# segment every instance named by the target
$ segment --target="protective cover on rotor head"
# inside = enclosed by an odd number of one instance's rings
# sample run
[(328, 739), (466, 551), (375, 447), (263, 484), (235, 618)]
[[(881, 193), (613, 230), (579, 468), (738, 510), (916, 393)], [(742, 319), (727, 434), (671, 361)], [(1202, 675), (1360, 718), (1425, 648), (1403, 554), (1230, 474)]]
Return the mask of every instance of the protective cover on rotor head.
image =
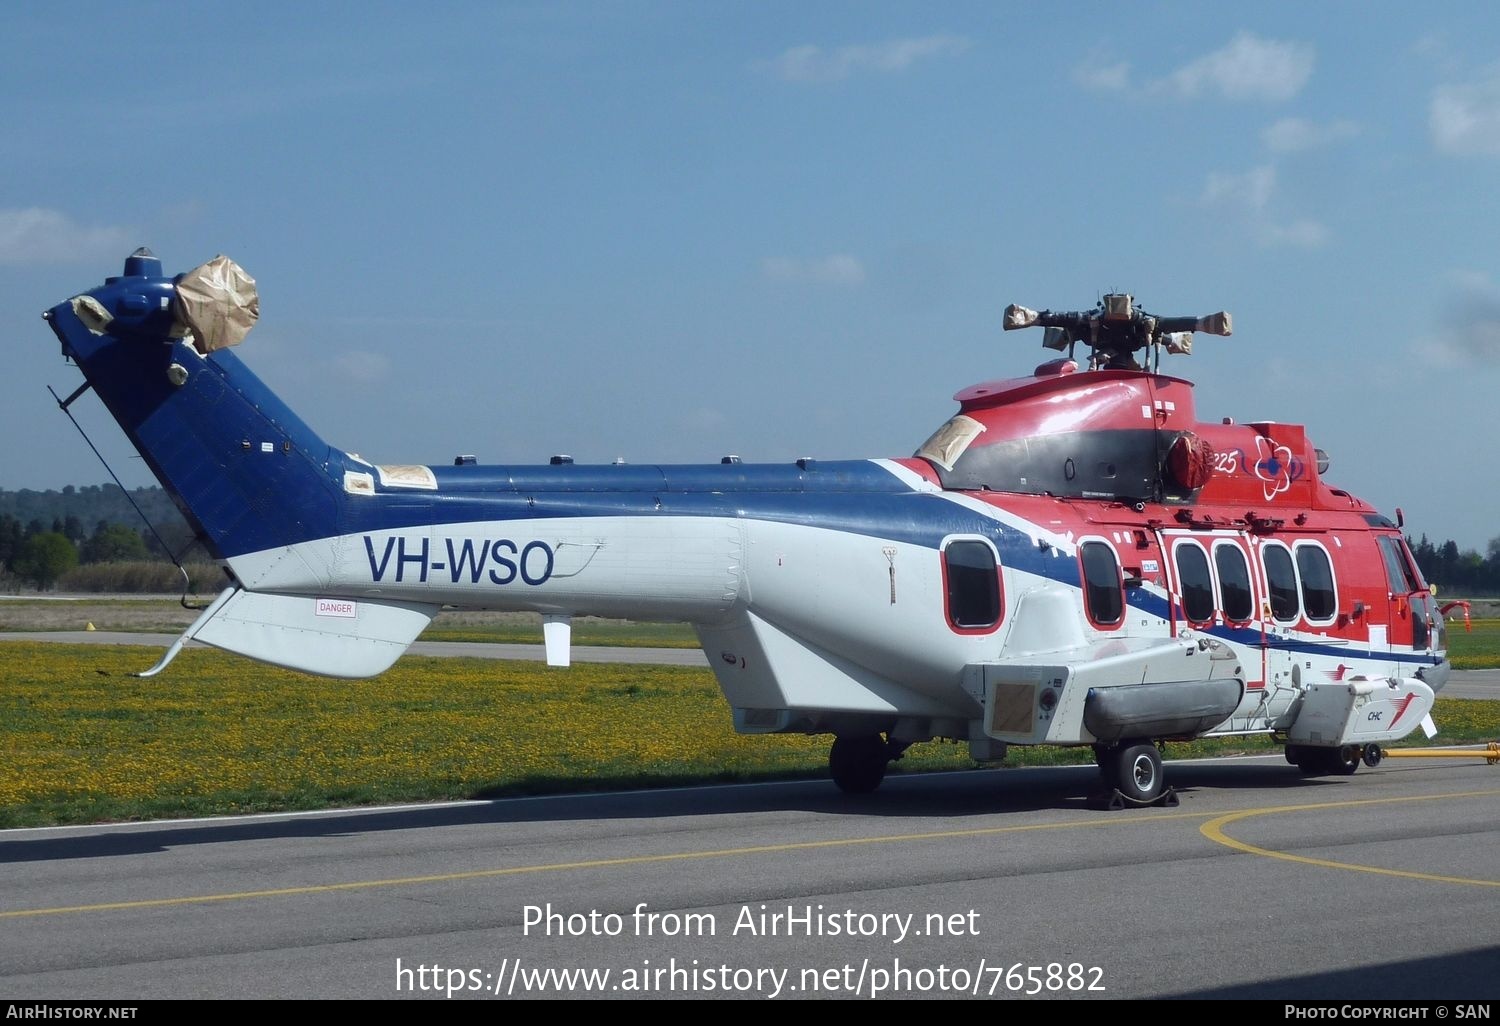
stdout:
[(255, 280), (233, 261), (222, 254), (179, 277), (175, 284), (177, 294), (176, 317), (192, 335), (195, 348), (203, 355), (241, 342), (257, 321), (259, 313), (258, 296)]

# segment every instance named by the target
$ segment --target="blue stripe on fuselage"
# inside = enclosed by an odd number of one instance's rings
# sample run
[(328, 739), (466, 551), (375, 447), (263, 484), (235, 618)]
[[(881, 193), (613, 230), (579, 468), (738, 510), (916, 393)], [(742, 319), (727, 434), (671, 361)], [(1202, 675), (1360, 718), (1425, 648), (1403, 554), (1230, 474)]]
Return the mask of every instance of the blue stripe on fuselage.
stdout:
[(771, 465), (760, 467), (678, 466), (629, 468), (634, 476), (648, 475), (661, 486), (643, 490), (621, 487), (621, 476), (614, 467), (485, 468), (492, 490), (448, 488), (449, 474), (437, 471), (439, 490), (385, 490), (374, 496), (351, 496), (345, 501), (340, 534), (350, 534), (447, 524), (583, 517), (720, 517), (770, 521), (859, 534), (936, 549), (945, 536), (957, 533), (982, 535), (993, 539), (1008, 564), (1041, 573), (1045, 558), (1027, 535), (933, 492), (917, 492), (882, 467), (870, 461), (850, 461), (812, 472)]
[[(1227, 642), (1250, 648), (1260, 648), (1264, 640), (1270, 649), (1285, 649), (1299, 654), (1363, 660), (1388, 661), (1417, 665), (1433, 665), (1439, 661), (1423, 653), (1411, 652), (1377, 651), (1355, 648), (1350, 644), (1320, 643), (1303, 638), (1286, 638), (1279, 636), (1267, 636), (1258, 628), (1219, 625), (1207, 629), (1193, 628), (1197, 632)], [(1127, 602), (1130, 607), (1164, 620), (1170, 619), (1172, 613), (1167, 598), (1141, 589), (1127, 589)]]
[(842, 491), (904, 493), (913, 490), (888, 470), (869, 460), (810, 462), (806, 468), (795, 464), (691, 464), (687, 465), (619, 464), (606, 465), (438, 466), (432, 468), (439, 493), (493, 495), (507, 493), (559, 492), (566, 493), (659, 493), (782, 492), (797, 493)]

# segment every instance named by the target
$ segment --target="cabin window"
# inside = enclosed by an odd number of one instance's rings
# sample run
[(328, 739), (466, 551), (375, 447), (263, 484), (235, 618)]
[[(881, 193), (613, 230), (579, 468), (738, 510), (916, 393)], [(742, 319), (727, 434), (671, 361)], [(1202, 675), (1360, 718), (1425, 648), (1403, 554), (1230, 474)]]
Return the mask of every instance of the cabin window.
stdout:
[[(1413, 648), (1427, 649), (1432, 639), (1428, 624), (1429, 615), (1441, 631), (1442, 617), (1435, 612), (1433, 601), (1406, 544), (1397, 537), (1379, 536), (1377, 540), (1386, 570), (1389, 589), (1392, 596), (1408, 596), (1413, 635)], [(1439, 645), (1443, 638), (1439, 634)]]
[(1401, 540), (1397, 542), (1403, 555), (1408, 575), (1414, 582), (1416, 590), (1428, 592), (1429, 588), (1423, 577), (1420, 568), (1405, 541)]
[(1118, 560), (1112, 548), (1104, 542), (1091, 541), (1082, 543), (1080, 551), (1084, 580), (1085, 602), (1088, 616), (1095, 625), (1103, 627), (1118, 626), (1124, 619), (1123, 584)]
[(1393, 595), (1404, 595), (1418, 590), (1416, 579), (1412, 574), (1404, 555), (1395, 538), (1381, 535), (1378, 540), (1387, 574), (1389, 591)]
[(1206, 623), (1213, 621), (1215, 609), (1211, 571), (1206, 553), (1200, 546), (1194, 543), (1180, 543), (1175, 550), (1176, 565), (1183, 613), (1187, 620), (1194, 623)]
[(993, 629), (1000, 621), (1002, 613), (1002, 595), (999, 568), (994, 549), (987, 542), (976, 540), (959, 540), (948, 543), (943, 552), (946, 589), (947, 614), (950, 625), (959, 631), (978, 632)]
[(1248, 562), (1242, 549), (1234, 543), (1218, 543), (1214, 550), (1215, 565), (1218, 572), (1222, 602), (1222, 609), (1227, 622), (1247, 622), (1253, 618), (1254, 609)]
[(1268, 543), (1262, 546), (1262, 560), (1265, 570), (1272, 615), (1276, 621), (1289, 623), (1298, 620), (1300, 605), (1296, 575), (1291, 553), (1283, 544)]
[(1295, 547), (1296, 562), (1301, 588), (1302, 607), (1309, 622), (1333, 622), (1337, 612), (1336, 594), (1331, 563), (1327, 552), (1317, 543), (1298, 543)]

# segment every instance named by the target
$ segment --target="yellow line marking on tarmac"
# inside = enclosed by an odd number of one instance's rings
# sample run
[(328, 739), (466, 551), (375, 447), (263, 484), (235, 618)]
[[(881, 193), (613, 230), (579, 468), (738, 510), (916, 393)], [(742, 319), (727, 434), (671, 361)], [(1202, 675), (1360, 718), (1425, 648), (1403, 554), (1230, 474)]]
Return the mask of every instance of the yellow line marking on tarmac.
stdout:
[(893, 844), (959, 838), (971, 838), (1045, 830), (1134, 825), (1150, 826), (1165, 820), (1200, 819), (1210, 814), (1177, 812), (1130, 819), (1094, 819), (1066, 822), (847, 838), (709, 850), (678, 852), (582, 861), (499, 868), (439, 874), (215, 894), (126, 901), (46, 908), (0, 911), (0, 920), (63, 914), (152, 908), (275, 897), (330, 893), (341, 891), (443, 883), (529, 874), (765, 854), (771, 854), (877, 844)]
[(1500, 881), (1447, 876), (1414, 871), (1385, 868), (1297, 855), (1256, 846), (1228, 836), (1223, 829), (1231, 824), (1256, 816), (1408, 802), (1500, 796), (1500, 790), (1481, 791), (1357, 800), (1302, 805), (1258, 808), (1222, 815), (1202, 825), (1199, 831), (1208, 839), (1241, 852), (1310, 865), (1435, 882), (1481, 886), (1500, 887)]
[[(1131, 825), (1152, 825), (1168, 820), (1202, 819), (1212, 813), (1179, 811), (1128, 819), (1092, 819), (1067, 822), (860, 837), (656, 854), (404, 877), (213, 894), (1, 911), (0, 920), (68, 914), (143, 909), (453, 882), (531, 874), (828, 849), (878, 844), (897, 844), (947, 839), (987, 837), (1015, 833)], [(1223, 826), (1252, 816), (1391, 803), (1500, 795), (1500, 790), (1483, 791), (1260, 808), (1220, 816), (1200, 827), (1200, 832), (1213, 841), (1244, 852), (1322, 866), (1446, 882), (1500, 886), (1500, 881), (1471, 880), (1313, 859), (1260, 848), (1224, 835)]]

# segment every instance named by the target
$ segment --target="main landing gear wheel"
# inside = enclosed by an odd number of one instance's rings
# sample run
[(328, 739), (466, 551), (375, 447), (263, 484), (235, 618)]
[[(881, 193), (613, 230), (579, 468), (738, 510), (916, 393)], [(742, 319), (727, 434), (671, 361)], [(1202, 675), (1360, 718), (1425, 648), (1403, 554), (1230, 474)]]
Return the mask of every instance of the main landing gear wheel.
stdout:
[(1164, 783), (1164, 774), (1160, 754), (1155, 745), (1146, 740), (1123, 743), (1109, 754), (1113, 757), (1100, 765), (1106, 782), (1126, 798), (1137, 803), (1151, 803), (1161, 796)]
[[(1311, 776), (1334, 775), (1353, 775), (1361, 764), (1364, 749), (1356, 745), (1347, 745), (1340, 748), (1332, 748), (1297, 745), (1287, 745), (1285, 755), (1287, 761), (1297, 765), (1304, 775)], [(1374, 764), (1378, 762), (1380, 757), (1377, 753)]]
[(1159, 747), (1148, 739), (1126, 739), (1115, 745), (1099, 742), (1092, 747), (1106, 791), (1091, 796), (1087, 803), (1090, 808), (1114, 811), (1145, 806), (1175, 807), (1180, 803), (1175, 790), (1165, 785), (1165, 778)]
[(1310, 747), (1301, 745), (1287, 744), (1284, 751), (1284, 756), (1287, 762), (1296, 766), (1305, 775), (1316, 775), (1319, 771), (1320, 760), (1318, 756), (1318, 750)]
[(1328, 772), (1337, 775), (1352, 775), (1357, 771), (1361, 763), (1361, 747), (1354, 745), (1347, 745), (1337, 749), (1328, 749), (1325, 757), (1328, 765)]
[(854, 735), (837, 735), (830, 750), (829, 765), (832, 778), (841, 791), (851, 794), (866, 794), (874, 792), (882, 782), (889, 764), (893, 757), (891, 746), (879, 733)]

